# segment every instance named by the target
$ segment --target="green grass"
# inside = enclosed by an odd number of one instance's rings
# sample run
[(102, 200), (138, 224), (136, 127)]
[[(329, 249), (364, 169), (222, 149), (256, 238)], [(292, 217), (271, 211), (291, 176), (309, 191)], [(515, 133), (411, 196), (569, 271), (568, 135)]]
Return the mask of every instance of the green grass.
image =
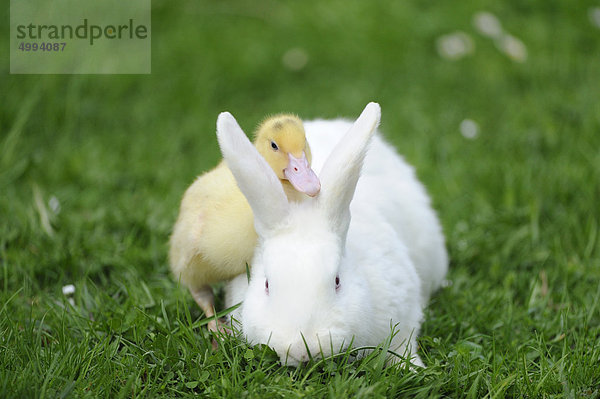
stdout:
[[(152, 74), (147, 76), (9, 75), (7, 28), (2, 29), (0, 90), (3, 99), (0, 108), (0, 397), (172, 397), (198, 394), (209, 397), (389, 397), (408, 396), (491, 397), (600, 397), (600, 78), (600, 31), (590, 23), (587, 10), (598, 2), (557, 0), (440, 2), (419, 0), (387, 3), (308, 0), (303, 2), (191, 2), (155, 0), (152, 17)], [(282, 368), (269, 348), (252, 348), (232, 337), (214, 352), (194, 301), (169, 277), (165, 247), (182, 193), (196, 175), (216, 164), (220, 158), (214, 134), (216, 117), (222, 110), (231, 110), (248, 133), (268, 113), (294, 112), (304, 117), (355, 117), (370, 99), (382, 103), (382, 130), (414, 166), (432, 195), (446, 233), (451, 260), (450, 283), (431, 300), (419, 341), (420, 353), (428, 368), (413, 374), (404, 367), (383, 369), (381, 351), (353, 364), (342, 356), (296, 369)], [(525, 64), (511, 61), (472, 27), (471, 18), (480, 9), (496, 13), (505, 29), (525, 42), (529, 54)], [(473, 37), (476, 52), (456, 62), (443, 59), (436, 53), (436, 38), (460, 29)], [(282, 66), (283, 53), (298, 46), (308, 54), (308, 64), (297, 72)], [(466, 117), (477, 121), (481, 131), (475, 140), (464, 139), (457, 127)], [(76, 285), (73, 306), (62, 293), (62, 285)], [(0, 12), (8, 27), (8, 6)], [(48, 205), (58, 201), (60, 212)]]

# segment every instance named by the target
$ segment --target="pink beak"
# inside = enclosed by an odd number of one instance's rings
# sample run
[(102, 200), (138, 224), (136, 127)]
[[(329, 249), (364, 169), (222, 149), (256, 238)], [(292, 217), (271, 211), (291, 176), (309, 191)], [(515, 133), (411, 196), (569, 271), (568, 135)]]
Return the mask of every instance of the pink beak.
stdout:
[(316, 196), (319, 192), (321, 187), (318, 177), (310, 167), (306, 158), (306, 156), (303, 151), (301, 158), (295, 158), (292, 154), (288, 154), (289, 158), (289, 162), (287, 166), (283, 171), (285, 177), (293, 186), (298, 191), (304, 193), (312, 197)]

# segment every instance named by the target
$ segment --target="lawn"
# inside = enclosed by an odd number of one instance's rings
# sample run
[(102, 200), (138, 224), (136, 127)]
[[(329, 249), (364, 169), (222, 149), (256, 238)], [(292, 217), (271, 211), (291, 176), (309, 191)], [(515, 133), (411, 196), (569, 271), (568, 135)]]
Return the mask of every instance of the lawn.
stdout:
[[(587, 0), (472, 1), (456, 2), (409, 0), (400, 2), (294, 1), (152, 1), (152, 75), (9, 75), (7, 27), (0, 32), (0, 264), (0, 397), (173, 397), (197, 395), (209, 397), (600, 397), (600, 3)], [(293, 112), (304, 118), (355, 117), (371, 99), (382, 104), (382, 131), (413, 166), (430, 192), (444, 228), (451, 260), (448, 284), (431, 299), (419, 340), (420, 354), (428, 369), (411, 372), (406, 367), (384, 368), (381, 351), (354, 363), (342, 356), (293, 369), (280, 366), (273, 352), (230, 337), (215, 352), (193, 299), (169, 276), (166, 245), (184, 189), (199, 175), (221, 159), (214, 133), (218, 112), (231, 111), (248, 134), (268, 113)], [(492, 12), (527, 53), (511, 57), (472, 23), (479, 11)], [(442, 56), (440, 37), (461, 31), (469, 53), (457, 59)], [(63, 286), (74, 284), (75, 293), (63, 295)], [(0, 13), (8, 24), (7, 4)]]

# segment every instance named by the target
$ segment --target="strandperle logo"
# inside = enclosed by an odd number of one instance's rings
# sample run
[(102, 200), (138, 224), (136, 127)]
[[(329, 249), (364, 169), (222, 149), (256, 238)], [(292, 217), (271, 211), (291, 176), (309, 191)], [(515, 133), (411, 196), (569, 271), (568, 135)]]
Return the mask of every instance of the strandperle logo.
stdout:
[(128, 24), (118, 25), (103, 25), (88, 24), (88, 20), (86, 17), (81, 24), (75, 27), (71, 25), (43, 25), (31, 23), (27, 25), (17, 25), (17, 39), (46, 39), (53, 40), (58, 39), (62, 40), (67, 39), (82, 39), (89, 40), (89, 45), (94, 45), (94, 41), (102, 38), (109, 39), (118, 39), (129, 38), (146, 39), (148, 36), (148, 26), (135, 24), (133, 19), (129, 19)]
[(147, 74), (151, 72), (151, 9), (149, 0), (11, 0), (10, 17), (10, 72), (14, 74)]

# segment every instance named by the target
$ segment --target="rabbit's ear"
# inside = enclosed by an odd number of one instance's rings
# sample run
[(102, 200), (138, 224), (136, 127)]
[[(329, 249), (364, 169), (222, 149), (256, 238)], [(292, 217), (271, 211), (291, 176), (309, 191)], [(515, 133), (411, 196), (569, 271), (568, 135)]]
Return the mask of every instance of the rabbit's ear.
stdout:
[(255, 228), (260, 235), (273, 227), (288, 214), (289, 205), (280, 181), (270, 166), (257, 150), (244, 133), (233, 116), (229, 112), (224, 112), (219, 115), (217, 122), (217, 137), (222, 154), (229, 168), (235, 177), (238, 186), (248, 201), (254, 213)]
[(342, 235), (346, 234), (350, 219), (349, 206), (353, 196), (370, 140), (379, 124), (381, 112), (379, 104), (371, 102), (366, 107), (350, 129), (342, 138), (327, 159), (320, 174), (322, 188), (319, 197), (319, 203), (327, 213), (334, 228)]

